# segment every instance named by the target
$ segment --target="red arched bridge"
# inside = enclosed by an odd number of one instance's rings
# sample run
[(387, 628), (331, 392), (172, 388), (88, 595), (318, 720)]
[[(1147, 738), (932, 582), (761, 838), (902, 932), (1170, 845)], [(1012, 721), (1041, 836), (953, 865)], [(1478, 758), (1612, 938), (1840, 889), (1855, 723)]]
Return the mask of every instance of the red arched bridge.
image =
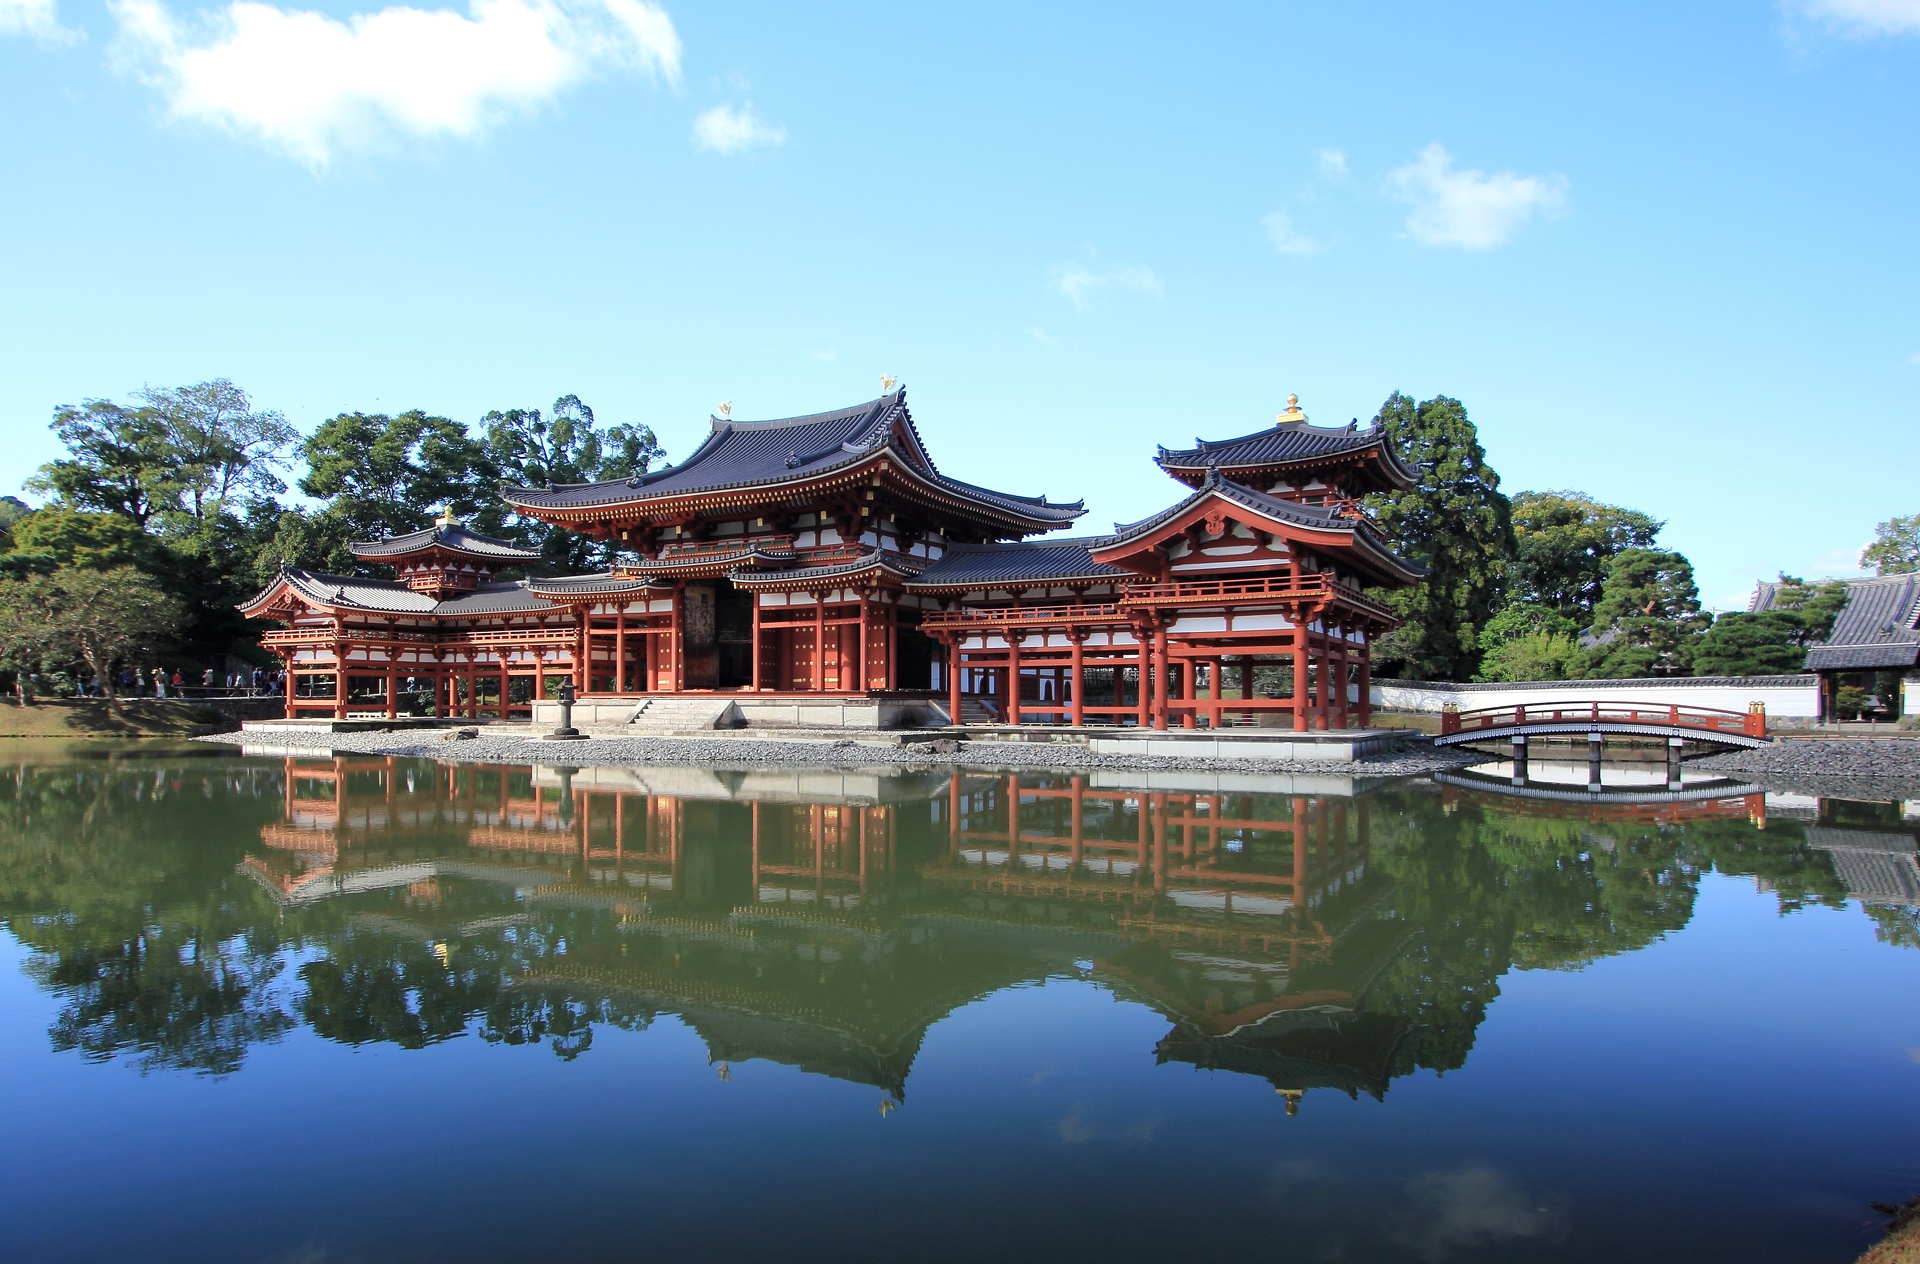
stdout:
[(1752, 749), (1770, 744), (1763, 704), (1756, 704), (1746, 712), (1650, 703), (1579, 701), (1547, 704), (1443, 711), (1441, 733), (1433, 741), (1437, 747), (1503, 740), (1521, 741), (1534, 736), (1646, 737)]

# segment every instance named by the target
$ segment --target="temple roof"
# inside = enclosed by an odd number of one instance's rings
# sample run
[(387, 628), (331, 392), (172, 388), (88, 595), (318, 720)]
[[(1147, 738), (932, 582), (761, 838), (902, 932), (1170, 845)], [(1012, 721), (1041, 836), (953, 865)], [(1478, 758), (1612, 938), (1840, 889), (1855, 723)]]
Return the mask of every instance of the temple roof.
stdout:
[(244, 612), (263, 605), (282, 582), (299, 597), (317, 607), (436, 618), (472, 618), (505, 614), (552, 612), (553, 604), (540, 598), (527, 581), (490, 583), (443, 600), (410, 588), (404, 582), (335, 575), (289, 567), (268, 587), (240, 607)]
[(349, 546), (356, 557), (371, 559), (394, 559), (435, 549), (491, 560), (510, 561), (532, 561), (541, 557), (539, 551), (522, 548), (507, 541), (470, 531), (462, 524), (443, 520), (421, 530), (376, 541), (354, 542)]
[(891, 447), (903, 467), (955, 496), (1041, 523), (1067, 523), (1084, 512), (1083, 502), (1053, 503), (1042, 497), (1018, 496), (983, 488), (941, 475), (926, 452), (905, 405), (904, 386), (887, 395), (852, 407), (808, 416), (748, 423), (715, 416), (709, 437), (682, 463), (628, 479), (586, 484), (561, 484), (543, 488), (503, 487), (502, 496), (512, 505), (535, 513), (637, 505), (656, 500), (758, 486), (770, 487), (804, 481), (849, 466)]
[(1311, 465), (1377, 447), (1381, 455), (1383, 481), (1397, 486), (1412, 486), (1417, 475), (1400, 460), (1382, 424), (1361, 428), (1357, 422), (1336, 429), (1311, 426), (1302, 415), (1298, 420), (1288, 419), (1273, 427), (1234, 438), (1211, 441), (1196, 438), (1194, 448), (1177, 450), (1159, 447), (1155, 462), (1174, 477), (1190, 481), (1212, 466), (1228, 471), (1264, 468), (1277, 470), (1290, 465)]
[(1149, 517), (1130, 524), (1116, 524), (1115, 535), (1092, 546), (1104, 553), (1148, 535), (1205, 499), (1215, 497), (1247, 508), (1277, 522), (1292, 523), (1316, 532), (1342, 534), (1350, 537), (1356, 560), (1371, 560), (1371, 569), (1400, 582), (1410, 582), (1424, 576), (1425, 568), (1395, 554), (1369, 518), (1351, 516), (1329, 507), (1305, 504), (1261, 493), (1224, 477), (1218, 468), (1210, 468), (1193, 495)]
[(907, 587), (913, 591), (964, 590), (1049, 583), (1120, 581), (1137, 578), (1132, 572), (1094, 561), (1088, 548), (1111, 542), (1112, 536), (1022, 543), (970, 544), (955, 545)]
[(844, 560), (782, 570), (736, 570), (728, 578), (738, 587), (777, 590), (790, 588), (801, 589), (818, 581), (836, 581), (872, 571), (884, 571), (903, 579), (916, 576), (925, 564), (923, 560), (875, 549)]
[[(1849, 599), (1837, 618), (1830, 636), (1809, 650), (1805, 666), (1810, 671), (1895, 669), (1913, 667), (1920, 658), (1920, 574), (1901, 574), (1845, 581)], [(1775, 582), (1761, 582), (1748, 609), (1758, 614), (1773, 609), (1780, 586)]]

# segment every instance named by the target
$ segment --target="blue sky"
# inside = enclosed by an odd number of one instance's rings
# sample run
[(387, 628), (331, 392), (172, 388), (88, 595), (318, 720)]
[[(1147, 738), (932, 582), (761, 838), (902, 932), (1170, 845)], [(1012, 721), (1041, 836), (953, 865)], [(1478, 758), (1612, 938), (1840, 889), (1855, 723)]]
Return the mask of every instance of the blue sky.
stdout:
[(1877, 521), (1918, 510), (1914, 393), (1920, 386), (1920, 319), (1913, 314), (1920, 0), (1801, 0), (1788, 4), (1069, 6), (694, 5), (633, 0), (432, 0), (192, 7), (188, 0), (0, 0), (0, 490), (10, 490), (58, 447), (45, 426), (55, 404), (226, 375), (306, 430), (338, 411), (424, 408), (462, 419), (577, 392), (606, 420), (651, 423), (676, 459), (694, 447), (721, 399), (742, 419), (799, 414), (874, 396), (882, 373), (900, 374), (935, 457), (950, 474), (1018, 492), (1087, 497), (1089, 531), (1161, 508), (1175, 488), (1151, 463), (1153, 448), (1270, 425), (1291, 390), (1317, 423), (1369, 418), (1391, 390), (1464, 399), (1507, 490), (1571, 487), (1666, 518), (1665, 542), (1694, 558), (1708, 604), (1734, 606), (1761, 575), (1848, 573)]

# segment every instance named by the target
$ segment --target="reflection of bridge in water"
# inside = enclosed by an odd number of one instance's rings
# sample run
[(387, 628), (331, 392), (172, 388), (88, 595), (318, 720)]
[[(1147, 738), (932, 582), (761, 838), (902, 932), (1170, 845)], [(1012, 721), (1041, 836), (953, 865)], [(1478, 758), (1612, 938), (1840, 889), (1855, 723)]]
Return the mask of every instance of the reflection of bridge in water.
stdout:
[[(898, 1100), (925, 1029), (958, 1006), (1007, 987), (1055, 975), (1090, 976), (1170, 1018), (1159, 1059), (1267, 1077), (1293, 1107), (1307, 1088), (1384, 1094), (1405, 1023), (1358, 1012), (1367, 983), (1410, 939), (1406, 924), (1370, 915), (1391, 888), (1369, 868), (1370, 805), (1364, 800), (1097, 788), (1072, 776), (884, 777), (829, 771), (718, 774), (703, 769), (504, 769), (372, 758), (287, 759), (284, 819), (267, 826), (242, 868), (290, 911), (347, 903), (354, 932), (436, 942), (443, 961), (504, 936), (530, 956), (511, 986), (617, 998), (678, 1016), (702, 1034), (716, 1063), (760, 1057), (880, 1087)], [(566, 945), (563, 952), (527, 949), (534, 940)]]
[[(1746, 818), (1764, 829), (1766, 818), (1766, 794), (1762, 787), (1736, 779), (1722, 778), (1663, 785), (1602, 786), (1596, 779), (1583, 786), (1513, 777), (1502, 777), (1472, 770), (1444, 770), (1433, 773), (1433, 779), (1448, 791), (1465, 791), (1509, 801), (1514, 809), (1525, 812), (1530, 808), (1558, 817), (1590, 821), (1624, 821), (1673, 824), (1694, 820)], [(1443, 793), (1443, 804), (1450, 808), (1460, 802), (1460, 795)], [(1582, 810), (1566, 811), (1570, 805)]]

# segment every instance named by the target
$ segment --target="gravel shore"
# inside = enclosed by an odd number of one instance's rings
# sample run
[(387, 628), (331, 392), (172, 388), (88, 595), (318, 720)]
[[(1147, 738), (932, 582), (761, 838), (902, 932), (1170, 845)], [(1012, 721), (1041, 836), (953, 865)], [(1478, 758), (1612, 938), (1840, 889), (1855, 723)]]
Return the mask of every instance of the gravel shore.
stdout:
[(1920, 740), (1905, 738), (1841, 740), (1796, 739), (1780, 741), (1763, 748), (1707, 757), (1689, 766), (1754, 779), (1776, 790), (1786, 790), (1823, 797), (1886, 799), (1920, 798)]
[(448, 730), (341, 733), (297, 732), (262, 734), (223, 733), (201, 737), (200, 741), (415, 757), (468, 762), (578, 766), (669, 764), (741, 768), (777, 766), (890, 767), (916, 771), (936, 768), (1084, 770), (1194, 771), (1394, 777), (1416, 775), (1483, 761), (1486, 756), (1418, 747), (1357, 762), (1307, 762), (1102, 755), (1075, 744), (960, 742), (954, 750), (935, 750), (926, 744), (901, 745), (890, 742), (800, 740), (739, 736), (707, 738), (614, 737), (572, 742), (543, 741), (529, 736), (496, 734), (481, 726), (477, 737), (460, 741)]

